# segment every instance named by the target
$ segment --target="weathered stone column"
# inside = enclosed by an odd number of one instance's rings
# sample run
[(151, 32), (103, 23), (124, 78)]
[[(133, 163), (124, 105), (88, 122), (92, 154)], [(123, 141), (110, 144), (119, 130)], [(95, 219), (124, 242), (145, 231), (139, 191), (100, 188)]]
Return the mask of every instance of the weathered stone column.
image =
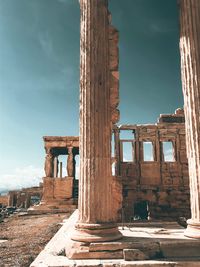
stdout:
[(54, 169), (54, 173), (53, 177), (56, 178), (58, 177), (58, 167), (59, 163), (58, 158), (59, 157), (55, 156), (53, 161)]
[(67, 173), (69, 177), (74, 177), (74, 166), (73, 151), (72, 153), (73, 147), (68, 147), (68, 151), (67, 166)]
[(60, 170), (59, 168), (60, 172), (60, 178), (62, 178), (62, 162), (60, 162)]
[(119, 145), (120, 139), (120, 131), (117, 127), (115, 130), (114, 128), (114, 137), (115, 153), (116, 162), (115, 167), (115, 174), (116, 176), (120, 176), (120, 149)]
[(50, 149), (47, 149), (46, 153), (45, 162), (44, 168), (46, 176), (47, 177), (53, 177), (53, 156)]
[(80, 154), (79, 203), (79, 219), (72, 239), (76, 241), (87, 242), (94, 242), (107, 241), (119, 239), (121, 235), (117, 227), (114, 223), (116, 215), (113, 211), (112, 199), (111, 146), (111, 128), (112, 124), (111, 119), (110, 96), (110, 86), (109, 81), (110, 77), (109, 62), (109, 25), (107, 4), (107, 0), (80, 0), (81, 14), (81, 46), (80, 51), (81, 55), (80, 64)]
[(180, 46), (181, 60), (182, 82), (183, 86), (184, 102), (186, 126), (186, 136), (187, 154), (189, 166), (190, 187), (191, 201), (191, 208), (192, 218), (188, 222), (188, 226), (185, 232), (186, 236), (197, 238), (200, 238), (200, 1), (198, 0), (179, 0), (180, 8)]

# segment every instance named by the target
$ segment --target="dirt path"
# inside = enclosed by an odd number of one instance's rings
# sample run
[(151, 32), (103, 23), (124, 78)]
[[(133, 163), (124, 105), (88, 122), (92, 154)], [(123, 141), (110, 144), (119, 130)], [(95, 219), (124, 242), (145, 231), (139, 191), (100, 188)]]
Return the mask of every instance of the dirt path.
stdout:
[[(44, 247), (46, 244), (58, 230), (63, 219), (68, 217), (64, 214), (55, 214), (51, 215), (45, 215), (23, 216), (16, 216), (8, 218), (4, 223), (0, 223), (0, 267), (28, 267), (30, 264)], [(1, 240), (9, 240), (2, 243)]]

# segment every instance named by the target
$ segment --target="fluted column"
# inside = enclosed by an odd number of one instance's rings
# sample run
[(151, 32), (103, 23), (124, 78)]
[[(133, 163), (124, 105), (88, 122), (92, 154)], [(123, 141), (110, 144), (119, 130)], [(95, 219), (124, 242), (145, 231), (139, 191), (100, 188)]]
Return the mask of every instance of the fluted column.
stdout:
[(80, 70), (80, 168), (79, 191), (79, 220), (76, 226), (76, 230), (72, 238), (73, 240), (86, 242), (99, 241), (106, 241), (118, 239), (122, 236), (114, 223), (116, 215), (113, 211), (112, 207), (111, 168), (111, 128), (112, 124), (111, 120), (110, 103), (110, 86), (109, 81), (110, 77), (109, 64), (109, 24), (108, 17), (107, 0), (80, 0), (81, 16)]
[(185, 232), (186, 236), (197, 238), (200, 238), (200, 0), (179, 0), (180, 8), (180, 43), (181, 63), (182, 81), (184, 98), (184, 102), (186, 125), (186, 137), (187, 153), (189, 168), (191, 204), (191, 210), (192, 218), (188, 222), (188, 226)]

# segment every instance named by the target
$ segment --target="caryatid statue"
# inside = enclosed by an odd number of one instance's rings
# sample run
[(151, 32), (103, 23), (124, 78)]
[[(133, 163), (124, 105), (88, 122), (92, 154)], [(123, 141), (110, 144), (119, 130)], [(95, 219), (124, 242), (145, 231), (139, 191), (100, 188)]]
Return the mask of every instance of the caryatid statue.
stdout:
[(67, 172), (69, 177), (74, 177), (74, 158), (72, 150), (73, 150), (73, 147), (69, 147), (68, 150), (67, 166)]
[(45, 164), (44, 168), (46, 176), (47, 177), (52, 177), (53, 175), (53, 155), (51, 153), (50, 149), (47, 149), (47, 153), (45, 159)]

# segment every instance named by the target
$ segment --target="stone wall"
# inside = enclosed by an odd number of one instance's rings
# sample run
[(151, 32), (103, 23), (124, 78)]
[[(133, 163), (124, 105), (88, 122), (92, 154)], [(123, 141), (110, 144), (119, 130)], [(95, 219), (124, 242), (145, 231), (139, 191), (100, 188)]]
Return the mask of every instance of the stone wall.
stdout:
[[(112, 161), (115, 166), (115, 172), (112, 177), (112, 199), (113, 209), (118, 210), (118, 221), (120, 222), (123, 216), (125, 221), (129, 221), (138, 215), (143, 218), (162, 219), (173, 220), (181, 216), (190, 217), (189, 188), (188, 164), (186, 155), (184, 113), (182, 109), (177, 109), (175, 114), (165, 114), (161, 115), (156, 124), (136, 125), (129, 125), (113, 126), (114, 138), (113, 142), (114, 150)], [(64, 203), (66, 206), (77, 204), (77, 193), (78, 181), (70, 177), (57, 178), (53, 177), (44, 177), (43, 181), (44, 185), (42, 204), (51, 207), (63, 208)], [(78, 154), (79, 142), (78, 137), (48, 137), (48, 140), (58, 140), (60, 145), (60, 140), (67, 140), (76, 138), (76, 148)], [(125, 148), (128, 143), (129, 149)], [(145, 143), (148, 148), (146, 152)], [(124, 133), (129, 135), (122, 136)]]
[(60, 201), (73, 198), (73, 177), (56, 178), (48, 177), (44, 177), (43, 180), (44, 187), (43, 194), (43, 200), (47, 201)]
[(8, 204), (8, 195), (0, 195), (0, 205), (5, 206), (9, 205)]
[[(125, 220), (129, 221), (138, 216), (145, 218), (162, 219), (170, 220), (175, 219), (181, 216), (190, 217), (188, 164), (186, 154), (185, 136), (184, 115), (182, 110), (178, 109), (175, 114), (169, 115), (161, 115), (157, 124), (139, 125), (123, 125), (114, 129), (115, 139), (115, 172), (121, 181), (123, 190), (123, 215)], [(129, 137), (123, 137), (124, 133), (129, 133)], [(127, 151), (129, 145), (129, 156)]]
[(20, 189), (22, 190), (9, 191), (8, 196), (8, 206), (13, 206), (23, 208), (29, 208), (32, 204), (33, 206), (34, 202), (38, 200), (39, 201), (42, 197), (42, 193), (43, 187), (41, 183), (40, 186), (36, 187), (26, 188)]

